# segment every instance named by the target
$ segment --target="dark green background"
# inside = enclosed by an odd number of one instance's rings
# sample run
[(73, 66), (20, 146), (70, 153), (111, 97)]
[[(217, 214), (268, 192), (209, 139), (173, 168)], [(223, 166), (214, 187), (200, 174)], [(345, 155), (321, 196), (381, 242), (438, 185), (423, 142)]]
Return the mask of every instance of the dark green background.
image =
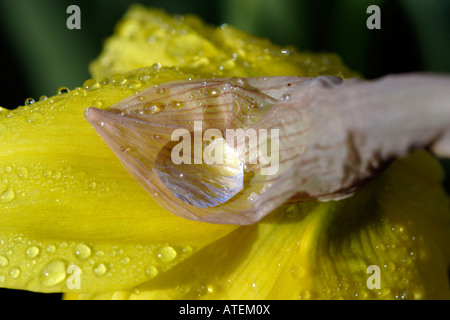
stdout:
[[(0, 37), (2, 53), (2, 64), (0, 106), (11, 108), (24, 104), (24, 100), (29, 97), (37, 99), (42, 95), (53, 96), (60, 86), (72, 88), (80, 86), (89, 78), (88, 65), (101, 51), (103, 40), (112, 34), (114, 26), (131, 3), (137, 2), (164, 9), (170, 13), (195, 13), (211, 24), (227, 23), (257, 35), (267, 38), (280, 45), (295, 45), (299, 50), (335, 52), (339, 54), (346, 64), (369, 79), (392, 73), (419, 71), (426, 71), (450, 73), (450, 0), (189, 0), (150, 0), (146, 1), (104, 0), (0, 0)], [(73, 3), (81, 8), (81, 30), (67, 30), (66, 25), (66, 8)], [(60, 295), (35, 294), (13, 290), (0, 290), (0, 298), (60, 299)], [(366, 12), (367, 7), (374, 4), (381, 8), (381, 30), (367, 30), (366, 21), (369, 16)], [(444, 165), (449, 169), (449, 162), (445, 160)]]

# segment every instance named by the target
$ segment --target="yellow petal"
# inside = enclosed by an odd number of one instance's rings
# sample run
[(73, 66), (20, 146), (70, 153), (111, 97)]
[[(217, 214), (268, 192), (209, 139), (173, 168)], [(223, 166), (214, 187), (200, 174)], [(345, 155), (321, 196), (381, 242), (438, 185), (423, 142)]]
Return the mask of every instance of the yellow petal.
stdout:
[(271, 43), (267, 40), (253, 36), (227, 25), (215, 27), (204, 24), (200, 19), (192, 15), (180, 16), (170, 16), (161, 10), (149, 9), (138, 4), (130, 8), (118, 24), (114, 35), (106, 40), (102, 53), (90, 66), (90, 71), (94, 78), (99, 80), (117, 73), (124, 73), (135, 69), (154, 65), (175, 66), (189, 73), (193, 73), (206, 78), (216, 77), (240, 76), (244, 77), (277, 75), (314, 76), (324, 74), (340, 76), (346, 78), (357, 75), (342, 64), (338, 56), (331, 54), (298, 53), (294, 48), (282, 48)]
[[(307, 203), (283, 207), (256, 225), (241, 227), (197, 253), (162, 276), (133, 289), (94, 295), (83, 295), (69, 298), (126, 299), (378, 299), (450, 299), (450, 294), (447, 273), (450, 262), (450, 253), (448, 249), (450, 221), (449, 198), (441, 188), (442, 173), (434, 158), (423, 152), (418, 152), (407, 159), (397, 161), (378, 179), (359, 191), (354, 197), (339, 202)], [(375, 272), (379, 277), (379, 288), (375, 287)]]
[[(0, 115), (0, 253), (0, 286), (46, 292), (71, 291), (68, 282), (75, 269), (81, 272), (80, 292), (89, 292), (101, 290), (112, 290), (132, 287), (170, 268), (203, 247), (230, 232), (234, 227), (195, 223), (175, 216), (162, 209), (153, 199), (126, 171), (115, 155), (104, 143), (84, 117), (84, 110), (89, 106), (105, 107), (134, 92), (128, 85), (133, 81), (143, 86), (187, 76), (178, 72), (148, 69), (120, 78), (112, 78), (108, 84), (87, 83), (88, 89), (80, 88), (10, 111), (2, 109)], [(138, 81), (144, 78), (149, 81)]]

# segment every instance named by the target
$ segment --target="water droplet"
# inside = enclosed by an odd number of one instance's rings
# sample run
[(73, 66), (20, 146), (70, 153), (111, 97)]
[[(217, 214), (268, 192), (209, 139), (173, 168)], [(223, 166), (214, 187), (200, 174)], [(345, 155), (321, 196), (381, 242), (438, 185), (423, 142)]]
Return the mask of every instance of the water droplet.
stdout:
[(58, 95), (65, 94), (69, 92), (69, 89), (66, 87), (60, 87), (57, 91), (57, 93)]
[(41, 284), (48, 287), (56, 285), (61, 283), (66, 277), (66, 263), (61, 260), (55, 260), (46, 265), (43, 269), (41, 273), (40, 280)]
[(106, 266), (102, 263), (100, 263), (96, 265), (93, 270), (94, 274), (98, 277), (100, 277), (106, 274), (107, 270)]
[[(218, 138), (208, 143), (203, 153), (195, 150), (188, 161), (175, 164), (171, 159), (172, 146), (169, 143), (159, 154), (153, 170), (158, 176), (163, 184), (179, 199), (194, 206), (203, 208), (217, 206), (227, 201), (241, 191), (243, 187), (243, 164), (239, 155), (239, 150), (229, 146), (223, 138)], [(221, 160), (212, 154), (217, 145), (223, 151)], [(179, 173), (183, 173), (184, 179), (179, 178)], [(209, 183), (202, 183), (205, 181)]]
[(27, 98), (25, 101), (25, 105), (30, 105), (36, 102), (35, 101), (33, 98)]
[(78, 243), (74, 248), (74, 253), (76, 257), (80, 260), (84, 260), (88, 258), (91, 254), (91, 249), (86, 245), (82, 243)]
[(12, 279), (16, 279), (20, 276), (21, 270), (19, 268), (15, 267), (10, 270), (9, 275)]
[(173, 247), (169, 246), (165, 246), (161, 248), (160, 248), (157, 253), (157, 257), (164, 263), (169, 263), (173, 261), (176, 258), (177, 254), (176, 250)]
[(12, 187), (8, 186), (0, 195), (0, 204), (5, 204), (9, 203), (14, 200), (15, 196), (15, 194), (12, 188)]
[(181, 108), (184, 104), (184, 102), (182, 101), (178, 101), (174, 100), (170, 102), (169, 105), (170, 107), (177, 108)]
[(259, 199), (259, 195), (257, 193), (253, 192), (254, 193), (251, 193), (247, 199), (250, 202), (254, 202), (258, 200)]
[(141, 82), (140, 82), (136, 80), (131, 80), (128, 84), (128, 88), (132, 89), (133, 90), (139, 89), (141, 86)]
[(44, 101), (48, 99), (48, 97), (44, 95), (40, 96), (39, 100), (42, 101)]
[(164, 88), (157, 88), (156, 93), (159, 94), (163, 94), (168, 93), (168, 90)]
[(119, 261), (123, 264), (128, 264), (130, 262), (130, 258), (129, 257), (125, 257), (123, 258)]
[(26, 253), (25, 252), (27, 258), (32, 259), (38, 256), (40, 251), (38, 247), (34, 246), (30, 246), (32, 247), (27, 248)]
[(123, 75), (118, 74), (114, 74), (116, 75), (111, 76), (110, 80), (111, 84), (118, 86), (126, 83), (127, 80), (126, 79)]
[(5, 257), (4, 256), (0, 256), (0, 268), (5, 267), (9, 264), (9, 260)]
[(98, 120), (97, 125), (103, 127), (104, 126), (104, 122), (103, 121), (99, 121)]
[(161, 68), (161, 64), (157, 62), (156, 64), (155, 62), (152, 66), (152, 69), (156, 70), (160, 70)]
[(56, 246), (54, 245), (49, 245), (46, 247), (46, 251), (48, 254), (52, 254), (55, 253), (56, 249)]
[(84, 82), (83, 87), (84, 89), (89, 91), (91, 90), (95, 90), (100, 88), (100, 83), (93, 79), (89, 79)]

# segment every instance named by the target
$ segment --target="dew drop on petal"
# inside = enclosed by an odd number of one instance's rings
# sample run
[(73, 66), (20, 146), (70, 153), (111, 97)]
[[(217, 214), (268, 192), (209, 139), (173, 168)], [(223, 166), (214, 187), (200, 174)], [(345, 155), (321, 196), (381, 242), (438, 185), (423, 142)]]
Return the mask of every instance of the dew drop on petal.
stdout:
[(90, 247), (82, 243), (78, 243), (74, 248), (74, 255), (80, 260), (84, 260), (88, 258), (91, 254), (91, 250)]
[(107, 271), (107, 267), (102, 263), (100, 263), (96, 265), (93, 270), (94, 274), (98, 277), (104, 276), (105, 275)]
[(48, 254), (52, 254), (55, 253), (56, 249), (56, 246), (51, 244), (49, 245), (47, 245), (46, 250), (46, 251)]
[(116, 86), (118, 86), (126, 83), (127, 81), (127, 80), (124, 76), (119, 74), (114, 74), (116, 75), (111, 76), (110, 81), (110, 83)]
[(158, 269), (153, 265), (151, 265), (146, 268), (145, 273), (148, 278), (151, 279), (155, 278), (158, 274)]
[(9, 272), (9, 274), (10, 278), (15, 279), (16, 279), (20, 276), (21, 272), (21, 270), (19, 268), (16, 267), (12, 268)]
[(30, 259), (32, 259), (38, 256), (40, 251), (40, 249), (39, 248), (35, 246), (31, 246), (26, 249), (26, 257)]
[(95, 90), (100, 88), (100, 83), (98, 82), (94, 79), (87, 79), (83, 84), (83, 88), (88, 91)]
[(177, 256), (177, 252), (176, 251), (173, 247), (169, 246), (165, 246), (161, 248), (160, 248), (157, 253), (157, 258), (158, 258), (164, 263), (169, 263), (173, 261)]

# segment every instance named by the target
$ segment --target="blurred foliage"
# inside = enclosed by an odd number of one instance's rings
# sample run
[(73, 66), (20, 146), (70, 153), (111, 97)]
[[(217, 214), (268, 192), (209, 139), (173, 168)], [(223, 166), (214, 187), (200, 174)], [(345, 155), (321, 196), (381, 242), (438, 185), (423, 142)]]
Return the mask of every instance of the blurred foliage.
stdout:
[[(228, 23), (253, 34), (268, 38), (278, 45), (292, 45), (303, 51), (326, 51), (338, 53), (348, 66), (358, 71), (366, 78), (375, 78), (390, 73), (417, 71), (450, 72), (450, 0), (208, 0), (147, 0), (133, 1), (119, 0), (113, 1), (98, 0), (0, 0), (0, 38), (3, 53), (0, 106), (11, 108), (22, 105), (28, 96), (37, 99), (42, 95), (53, 96), (60, 86), (72, 88), (79, 86), (89, 77), (88, 65), (101, 51), (103, 40), (112, 34), (115, 25), (131, 3), (138, 2), (150, 6), (162, 8), (173, 14), (193, 13), (212, 24)], [(367, 6), (377, 4), (381, 9), (381, 30), (368, 30), (365, 22), (369, 16), (366, 12)], [(66, 21), (69, 16), (66, 12), (67, 6), (77, 4), (81, 10), (81, 30), (70, 30), (66, 28)], [(12, 289), (6, 297), (24, 297)], [(442, 161), (448, 172), (450, 168), (449, 161)], [(27, 293), (25, 297), (37, 297)]]

